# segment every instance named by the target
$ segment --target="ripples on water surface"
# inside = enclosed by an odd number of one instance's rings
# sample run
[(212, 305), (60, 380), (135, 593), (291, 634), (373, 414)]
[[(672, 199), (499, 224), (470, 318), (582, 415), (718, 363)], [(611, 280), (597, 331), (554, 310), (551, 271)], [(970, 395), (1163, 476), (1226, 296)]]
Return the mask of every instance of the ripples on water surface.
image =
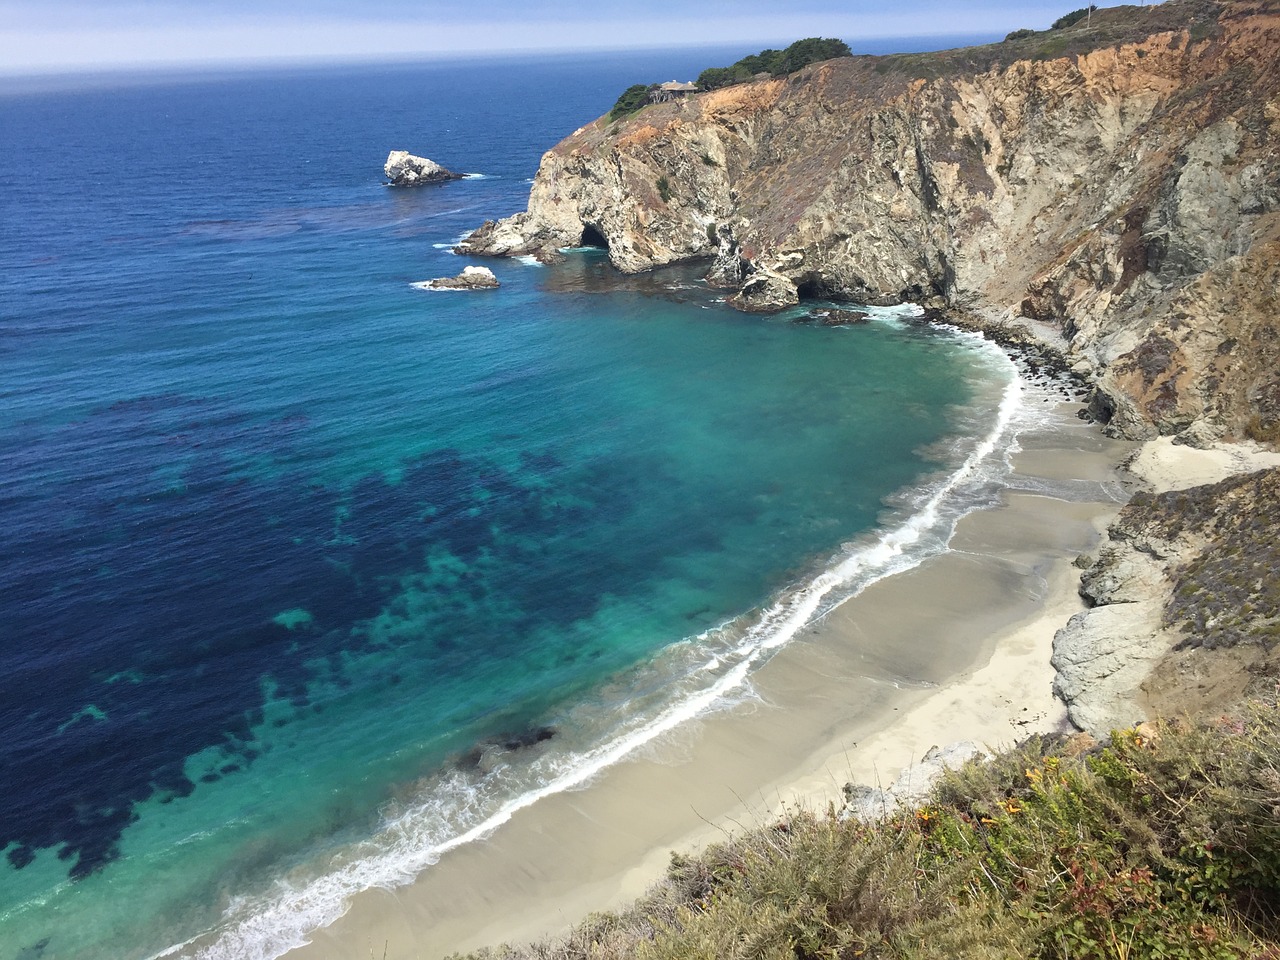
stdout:
[[(4, 96), (2, 167), (4, 313), (0, 314), (0, 568), (1, 782), (0, 957), (141, 957), (217, 927), (199, 946), (233, 956), (266, 955), (333, 911), (351, 889), (406, 879), (452, 841), (538, 791), (563, 786), (723, 695), (797, 622), (850, 586), (822, 581), (823, 571), (873, 555), (882, 528), (901, 531), (993, 430), (1011, 373), (993, 350), (884, 315), (868, 325), (835, 330), (732, 313), (681, 270), (621, 283), (589, 252), (557, 268), (499, 261), (500, 292), (426, 294), (410, 284), (460, 269), (447, 244), (481, 220), (521, 209), (541, 150), (604, 109), (637, 75), (692, 76), (706, 52), (643, 59), (552, 60), (251, 75)], [(388, 149), (403, 147), (484, 177), (403, 193), (379, 183)], [(902, 549), (940, 537), (941, 520)]]

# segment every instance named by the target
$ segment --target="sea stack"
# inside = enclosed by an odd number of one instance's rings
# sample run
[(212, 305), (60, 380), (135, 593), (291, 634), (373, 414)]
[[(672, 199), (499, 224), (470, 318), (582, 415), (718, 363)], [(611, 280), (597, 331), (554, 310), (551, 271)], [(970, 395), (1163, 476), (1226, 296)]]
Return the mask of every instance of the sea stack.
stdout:
[(457, 276), (440, 278), (427, 281), (420, 285), (423, 289), (468, 290), (491, 289), (499, 287), (499, 281), (489, 268), (478, 266), (467, 266)]
[(384, 173), (391, 186), (415, 186), (461, 179), (462, 175), (449, 170), (429, 159), (413, 155), (404, 150), (393, 150), (389, 154), (384, 166)]

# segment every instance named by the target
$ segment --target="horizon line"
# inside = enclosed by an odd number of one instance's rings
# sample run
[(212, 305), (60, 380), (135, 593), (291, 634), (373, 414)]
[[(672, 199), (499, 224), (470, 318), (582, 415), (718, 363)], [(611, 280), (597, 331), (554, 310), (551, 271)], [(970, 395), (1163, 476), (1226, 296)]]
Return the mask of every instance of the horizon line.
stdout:
[[(783, 40), (776, 36), (704, 41), (676, 41), (658, 44), (596, 43), (538, 46), (480, 47), (469, 49), (342, 53), (331, 52), (269, 55), (213, 55), (205, 58), (125, 59), (114, 61), (78, 61), (10, 67), (0, 62), (0, 80), (50, 80), (101, 77), (140, 77), (163, 74), (171, 75), (316, 67), (395, 65), (463, 60), (534, 58), (626, 52), (640, 54), (684, 50), (734, 48), (755, 44), (785, 44), (802, 38)], [(991, 30), (957, 31), (938, 30), (909, 33), (862, 34), (858, 43), (879, 45), (899, 41), (909, 48), (913, 41), (925, 43), (935, 40), (956, 41), (959, 47), (999, 41), (1000, 35)], [(855, 56), (918, 52), (910, 49), (865, 51), (847, 39), (839, 37), (849, 44)]]

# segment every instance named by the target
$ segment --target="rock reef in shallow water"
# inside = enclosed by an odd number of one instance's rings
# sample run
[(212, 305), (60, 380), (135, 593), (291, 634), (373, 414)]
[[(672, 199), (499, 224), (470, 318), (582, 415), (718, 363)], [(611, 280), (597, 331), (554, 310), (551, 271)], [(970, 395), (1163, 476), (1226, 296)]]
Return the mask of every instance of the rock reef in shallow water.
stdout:
[(449, 170), (429, 159), (412, 155), (402, 150), (393, 150), (389, 154), (384, 166), (384, 174), (392, 186), (417, 186), (462, 179), (462, 175)]
[(625, 273), (699, 258), (712, 262), (709, 282), (737, 290), (729, 302), (745, 310), (773, 311), (817, 295), (878, 304), (908, 300), (965, 311), (987, 325), (1027, 326), (1062, 341), (1066, 362), (1097, 383), (1091, 410), (1116, 435), (1142, 439), (1196, 429), (1193, 437), (1280, 439), (1280, 73), (1280, 8), (1271, 0), (1171, 0), (1158, 6), (1099, 9), (1089, 25), (1038, 33), (1009, 42), (936, 54), (844, 58), (812, 65), (792, 75), (734, 86), (643, 109), (623, 121), (590, 123), (544, 155), (526, 212), (483, 226), (458, 248), (468, 254), (556, 256), (559, 248), (594, 242)]
[(471, 290), (494, 289), (499, 288), (500, 284), (493, 272), (489, 268), (477, 266), (467, 266), (458, 274), (452, 277), (438, 278), (424, 282), (420, 285), (423, 289), (442, 290)]

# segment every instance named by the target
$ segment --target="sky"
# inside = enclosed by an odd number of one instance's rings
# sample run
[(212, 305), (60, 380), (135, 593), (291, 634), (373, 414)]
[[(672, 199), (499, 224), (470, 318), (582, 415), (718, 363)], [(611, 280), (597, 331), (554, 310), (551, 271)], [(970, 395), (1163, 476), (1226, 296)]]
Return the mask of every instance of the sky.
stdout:
[(402, 59), (457, 54), (786, 42), (808, 36), (840, 37), (856, 48), (858, 39), (969, 34), (1002, 34), (1019, 27), (1043, 28), (1073, 6), (1074, 0), (981, 0), (965, 5), (946, 0), (591, 0), (572, 4), (550, 0), (417, 0), (411, 3), (357, 0), (0, 0), (0, 74), (30, 74), (122, 68), (318, 60)]

